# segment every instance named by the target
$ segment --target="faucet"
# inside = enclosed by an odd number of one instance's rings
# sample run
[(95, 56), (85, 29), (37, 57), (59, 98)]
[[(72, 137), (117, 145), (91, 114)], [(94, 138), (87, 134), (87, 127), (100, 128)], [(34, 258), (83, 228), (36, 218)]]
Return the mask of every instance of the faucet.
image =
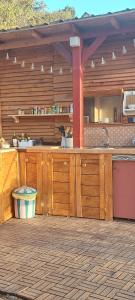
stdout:
[(106, 135), (106, 143), (104, 143), (105, 148), (106, 147), (109, 147), (110, 142), (109, 139), (109, 133), (107, 128), (105, 127), (101, 128), (103, 129)]

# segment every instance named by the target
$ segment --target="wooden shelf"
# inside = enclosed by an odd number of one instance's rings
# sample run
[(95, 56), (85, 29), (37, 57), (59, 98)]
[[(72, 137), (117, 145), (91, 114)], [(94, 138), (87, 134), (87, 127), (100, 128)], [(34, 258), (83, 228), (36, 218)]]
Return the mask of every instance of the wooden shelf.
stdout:
[(53, 118), (51, 119), (58, 118), (56, 119), (60, 118), (61, 119), (63, 117), (67, 117), (71, 120), (69, 121), (72, 121), (72, 118), (73, 114), (71, 113), (62, 113), (58, 114), (54, 113), (55, 114), (41, 114), (37, 115), (31, 114), (15, 115), (9, 115), (7, 116), (13, 119), (15, 123), (19, 123), (19, 120), (22, 118)]

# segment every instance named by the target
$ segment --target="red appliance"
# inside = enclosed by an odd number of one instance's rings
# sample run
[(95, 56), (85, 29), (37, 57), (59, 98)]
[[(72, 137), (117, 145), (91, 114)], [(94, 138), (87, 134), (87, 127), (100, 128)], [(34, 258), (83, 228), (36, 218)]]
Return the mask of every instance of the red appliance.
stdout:
[(114, 157), (113, 158), (113, 205), (114, 217), (118, 218), (122, 218), (131, 219), (135, 220), (135, 156), (116, 156)]

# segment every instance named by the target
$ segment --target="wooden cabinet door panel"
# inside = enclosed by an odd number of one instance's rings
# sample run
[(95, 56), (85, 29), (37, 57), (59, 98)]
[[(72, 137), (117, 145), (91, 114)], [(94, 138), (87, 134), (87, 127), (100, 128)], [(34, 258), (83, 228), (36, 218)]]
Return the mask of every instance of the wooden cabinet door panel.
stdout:
[(77, 154), (76, 157), (76, 188), (77, 210), (77, 216), (81, 217), (101, 219), (104, 218), (104, 163), (104, 157), (103, 155), (83, 154)]
[(74, 155), (66, 154), (50, 154), (48, 156), (49, 166), (48, 175), (49, 181), (48, 208), (48, 212), (51, 214), (56, 215), (71, 216), (75, 216), (76, 212), (75, 211), (75, 157)]
[(36, 208), (36, 213), (38, 214), (42, 214), (43, 212), (43, 202), (42, 183), (42, 153), (35, 153), (21, 152), (20, 155), (20, 171), (21, 185), (26, 185), (37, 189), (38, 195), (37, 193)]
[(0, 222), (2, 222), (14, 216), (14, 202), (12, 196), (12, 191), (19, 186), (18, 164), (18, 157), (17, 152), (16, 152), (12, 151), (14, 152), (9, 152), (1, 154), (0, 155), (1, 156), (0, 163), (0, 187), (1, 185), (0, 192), (1, 195), (0, 200)]

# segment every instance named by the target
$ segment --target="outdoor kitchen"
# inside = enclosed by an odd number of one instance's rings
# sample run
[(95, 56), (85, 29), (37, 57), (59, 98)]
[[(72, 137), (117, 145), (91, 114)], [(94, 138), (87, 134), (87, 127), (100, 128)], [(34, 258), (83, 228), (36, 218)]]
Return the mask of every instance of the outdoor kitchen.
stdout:
[[(122, 189), (121, 174), (125, 174), (122, 181), (128, 183), (127, 190), (131, 190), (125, 167), (129, 167), (128, 172), (134, 179), (135, 135), (135, 79), (134, 75), (135, 49), (135, 33), (134, 29), (135, 17), (135, 11), (131, 10), (97, 17), (87, 17), (75, 20), (54, 24), (2, 32), (0, 37), (4, 41), (1, 46), (0, 66), (1, 70), (0, 81), (1, 88), (0, 99), (0, 178), (1, 182), (0, 221), (2, 222), (14, 216), (12, 191), (20, 186), (29, 186), (37, 190), (36, 214), (42, 215), (67, 216), (105, 220), (111, 220), (115, 217), (135, 220), (134, 207), (134, 189), (124, 199), (130, 203), (124, 212), (121, 203), (117, 205), (122, 196)], [(119, 181), (119, 190), (116, 186)], [(123, 169), (121, 173), (121, 160)], [(117, 166), (119, 171), (116, 175)]]

